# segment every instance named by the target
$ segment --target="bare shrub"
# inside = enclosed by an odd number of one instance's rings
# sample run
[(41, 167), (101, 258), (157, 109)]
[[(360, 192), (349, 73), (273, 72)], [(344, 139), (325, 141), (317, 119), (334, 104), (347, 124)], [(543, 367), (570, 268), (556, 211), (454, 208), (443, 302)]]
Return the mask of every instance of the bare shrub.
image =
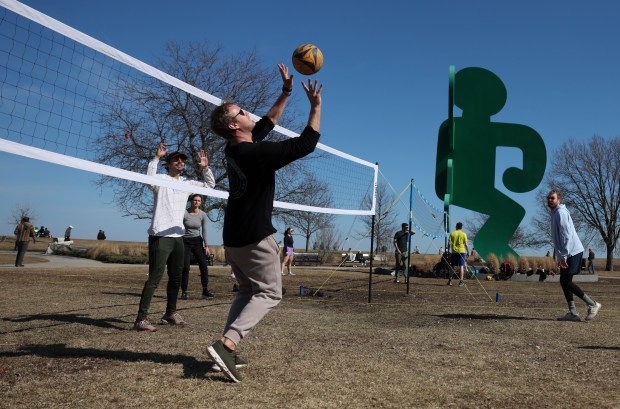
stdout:
[(103, 242), (97, 244), (89, 249), (87, 252), (87, 257), (91, 259), (98, 260), (105, 256), (116, 256), (120, 255), (125, 256), (148, 256), (148, 248), (146, 244), (138, 243), (127, 243)]
[(103, 255), (115, 254), (119, 254), (118, 251), (118, 246), (113, 244), (103, 242), (105, 243), (98, 244), (87, 251), (87, 258), (95, 260), (99, 258)]
[(519, 260), (519, 269), (526, 272), (532, 268), (529, 258), (525, 256), (521, 256)]
[(514, 254), (510, 254), (507, 258), (508, 263), (509, 263), (513, 270), (513, 271), (517, 271), (519, 264), (517, 259)]
[(497, 256), (493, 253), (489, 253), (487, 257), (487, 265), (490, 269), (491, 273), (496, 274), (499, 272), (499, 261)]
[(210, 246), (209, 248), (211, 252), (215, 257), (215, 261), (220, 262), (225, 262), (225, 251), (224, 246)]
[(545, 268), (548, 271), (555, 270), (557, 269), (557, 265), (554, 259), (549, 257), (546, 257), (544, 262)]

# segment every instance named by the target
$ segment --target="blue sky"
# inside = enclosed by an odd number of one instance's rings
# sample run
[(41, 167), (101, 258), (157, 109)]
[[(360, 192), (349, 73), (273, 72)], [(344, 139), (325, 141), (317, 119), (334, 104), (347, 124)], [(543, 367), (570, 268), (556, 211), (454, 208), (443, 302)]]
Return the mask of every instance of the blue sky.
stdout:
[[(442, 206), (434, 193), (437, 128), (447, 116), (448, 69), (451, 64), (458, 70), (472, 65), (487, 68), (499, 76), (508, 89), (508, 100), (502, 111), (493, 117), (493, 121), (526, 124), (543, 136), (550, 158), (554, 149), (569, 137), (584, 141), (595, 133), (605, 137), (618, 136), (619, 84), (614, 75), (619, 64), (618, 49), (620, 7), (615, 2), (545, 1), (500, 2), (496, 1), (357, 1), (353, 7), (335, 6), (333, 1), (294, 2), (274, 1), (263, 2), (135, 1), (86, 2), (75, 0), (24, 0), (26, 4), (147, 63), (154, 63), (168, 40), (220, 42), (230, 54), (255, 49), (267, 67), (282, 62), (289, 64), (291, 51), (302, 42), (319, 45), (325, 57), (325, 65), (317, 76), (324, 84), (322, 127), (322, 143), (380, 165), (381, 172), (398, 192), (413, 178), (421, 191), (437, 206)], [(74, 237), (94, 238), (99, 228), (105, 230), (108, 238), (116, 240), (146, 240), (147, 222), (123, 218), (111, 202), (111, 192), (95, 188), (93, 174), (0, 153), (0, 171), (4, 176), (0, 185), (0, 233), (11, 234), (14, 226), (6, 222), (16, 203), (29, 203), (37, 213), (36, 225), (44, 224), (59, 235), (69, 223), (75, 226)], [(519, 164), (520, 151), (499, 149), (496, 182), (501, 189), (501, 170)], [(535, 211), (534, 193), (516, 194), (507, 192), (528, 210), (524, 226)], [(213, 225), (210, 243), (221, 244), (221, 235)], [(470, 213), (454, 208), (453, 219), (466, 219)], [(416, 241), (422, 251), (430, 247), (428, 242)], [(307, 107), (301, 104), (300, 111), (307, 112)]]

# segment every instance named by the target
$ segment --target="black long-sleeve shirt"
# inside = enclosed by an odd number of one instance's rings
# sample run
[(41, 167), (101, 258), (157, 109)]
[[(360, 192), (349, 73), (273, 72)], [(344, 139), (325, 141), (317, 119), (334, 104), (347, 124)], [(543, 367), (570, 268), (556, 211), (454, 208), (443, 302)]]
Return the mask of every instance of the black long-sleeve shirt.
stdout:
[(307, 125), (299, 137), (277, 142), (262, 141), (269, 132), (273, 129), (274, 125), (269, 118), (265, 116), (258, 121), (253, 131), (253, 143), (243, 142), (233, 146), (228, 144), (225, 149), (227, 164), (227, 172), (229, 183), (229, 197), (224, 217), (223, 240), (225, 246), (234, 247), (242, 247), (259, 241), (276, 232), (271, 221), (275, 188), (275, 172), (295, 160), (303, 157), (313, 152), (319, 139), (320, 134)]

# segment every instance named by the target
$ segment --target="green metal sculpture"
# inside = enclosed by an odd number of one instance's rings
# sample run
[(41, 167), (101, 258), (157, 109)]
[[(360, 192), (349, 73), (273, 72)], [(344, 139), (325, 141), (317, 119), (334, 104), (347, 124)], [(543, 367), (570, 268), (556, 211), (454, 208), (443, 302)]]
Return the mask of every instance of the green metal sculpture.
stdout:
[[(437, 196), (444, 201), (445, 206), (454, 205), (488, 215), (488, 219), (476, 235), (474, 246), (483, 259), (493, 252), (501, 259), (510, 255), (519, 256), (508, 243), (526, 214), (524, 208), (495, 187), (496, 151), (497, 147), (514, 147), (520, 149), (523, 155), (523, 168), (512, 167), (505, 170), (502, 180), (506, 189), (516, 193), (528, 192), (536, 188), (542, 180), (546, 165), (546, 149), (542, 137), (533, 129), (524, 125), (491, 121), (491, 116), (497, 113), (504, 107), (507, 97), (506, 88), (500, 78), (490, 71), (476, 67), (465, 68), (454, 74), (454, 68), (450, 67), (449, 118), (443, 122), (439, 130), (435, 187)], [(452, 114), (453, 104), (462, 109), (462, 117), (453, 118)]]

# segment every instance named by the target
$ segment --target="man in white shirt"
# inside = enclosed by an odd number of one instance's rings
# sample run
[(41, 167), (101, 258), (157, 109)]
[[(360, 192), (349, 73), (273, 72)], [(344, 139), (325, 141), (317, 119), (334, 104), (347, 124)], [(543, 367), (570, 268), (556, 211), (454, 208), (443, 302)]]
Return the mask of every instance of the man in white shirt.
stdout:
[[(185, 232), (183, 218), (190, 193), (166, 187), (152, 185), (148, 187), (154, 192), (153, 218), (149, 230), (149, 275), (142, 292), (137, 318), (134, 325), (135, 330), (139, 331), (156, 332), (156, 327), (149, 322), (148, 312), (153, 295), (168, 265), (167, 305), (166, 311), (161, 320), (162, 324), (183, 325), (187, 324), (176, 310), (176, 304), (180, 287), (184, 258), (184, 248), (182, 236)], [(201, 186), (215, 187), (215, 180), (211, 171), (208, 166), (208, 159), (206, 154), (202, 149), (199, 153), (199, 165), (203, 174), (204, 182), (187, 180), (180, 175), (185, 166), (186, 155), (177, 151), (169, 154), (165, 143), (161, 142), (158, 147), (156, 155), (148, 165), (147, 175), (157, 177), (162, 179)], [(165, 155), (166, 174), (157, 174), (158, 163)]]

